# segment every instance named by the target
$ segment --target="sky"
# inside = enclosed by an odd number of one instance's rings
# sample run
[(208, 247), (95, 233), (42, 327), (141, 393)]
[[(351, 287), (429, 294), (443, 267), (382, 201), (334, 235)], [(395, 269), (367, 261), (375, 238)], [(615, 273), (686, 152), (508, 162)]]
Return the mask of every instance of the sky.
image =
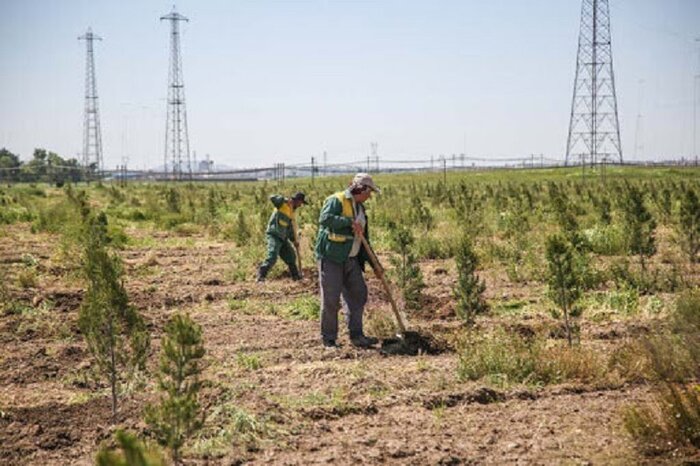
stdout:
[[(215, 166), (242, 167), (303, 163), (326, 152), (329, 163), (365, 159), (373, 142), (377, 142), (379, 158), (410, 160), (455, 153), (491, 159), (537, 155), (558, 159), (564, 158), (574, 77), (581, 5), (580, 0), (283, 0), (179, 0), (176, 10), (191, 20), (182, 26), (182, 59), (191, 149), (201, 161), (208, 154)], [(169, 24), (158, 19), (172, 10), (172, 2), (145, 0), (0, 0), (0, 145), (28, 160), (36, 147), (47, 148), (66, 158), (79, 157), (82, 147), (85, 70), (85, 43), (76, 39), (90, 27), (104, 40), (94, 45), (105, 167), (114, 167), (127, 157), (130, 169), (162, 166), (164, 148), (169, 47)], [(655, 160), (693, 156), (694, 104), (700, 80), (700, 0), (610, 0), (613, 57), (624, 160)]]

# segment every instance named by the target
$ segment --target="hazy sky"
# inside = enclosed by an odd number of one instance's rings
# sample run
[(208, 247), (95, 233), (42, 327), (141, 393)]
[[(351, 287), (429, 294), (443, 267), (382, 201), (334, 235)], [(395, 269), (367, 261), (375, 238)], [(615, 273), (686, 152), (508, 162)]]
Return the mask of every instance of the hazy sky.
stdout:
[[(457, 153), (487, 157), (517, 157), (534, 153), (560, 159), (565, 150), (579, 28), (580, 0), (499, 0), (345, 1), (187, 0), (177, 2), (178, 11), (191, 19), (182, 29), (182, 53), (191, 147), (200, 159), (209, 154), (216, 163), (234, 167), (307, 161), (327, 149), (329, 161), (356, 160), (367, 156), (372, 141), (378, 142), (380, 157), (410, 159)], [(131, 168), (162, 165), (164, 140), (170, 24), (158, 20), (172, 9), (172, 2), (144, 0), (0, 0), (0, 144), (28, 159), (35, 147), (43, 147), (73, 158), (81, 151), (86, 43), (76, 40), (89, 26), (105, 40), (96, 44), (96, 68), (106, 168), (115, 166), (126, 153)], [(693, 151), (693, 75), (700, 73), (696, 37), (700, 37), (700, 0), (610, 0), (613, 48), (624, 157), (634, 160), (636, 127), (640, 120), (638, 158), (690, 157)]]

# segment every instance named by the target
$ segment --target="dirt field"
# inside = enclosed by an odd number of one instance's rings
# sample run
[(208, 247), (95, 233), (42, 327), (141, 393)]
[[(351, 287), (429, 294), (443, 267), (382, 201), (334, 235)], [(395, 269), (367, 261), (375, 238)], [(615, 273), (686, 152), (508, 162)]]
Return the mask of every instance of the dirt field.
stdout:
[[(257, 286), (252, 280), (234, 284), (228, 277), (232, 244), (199, 237), (183, 239), (159, 233), (156, 247), (127, 247), (123, 252), (131, 301), (144, 313), (154, 336), (174, 310), (186, 310), (203, 327), (208, 365), (205, 378), (209, 381), (203, 398), (209, 412), (204, 431), (186, 449), (186, 464), (279, 463), (283, 464), (350, 463), (438, 464), (505, 463), (625, 464), (643, 462), (621, 426), (620, 408), (627, 403), (649, 398), (645, 385), (592, 386), (572, 384), (543, 387), (521, 386), (502, 389), (458, 381), (456, 367), (459, 359), (448, 343), (458, 325), (451, 316), (449, 261), (432, 261), (424, 266), (427, 308), (409, 318), (409, 326), (446, 342), (441, 355), (383, 356), (376, 350), (359, 350), (350, 346), (344, 333), (340, 350), (323, 350), (316, 321), (288, 319), (273, 311), (305, 296), (313, 296), (318, 285), (313, 268), (307, 266), (302, 284), (282, 277)], [(0, 316), (0, 461), (4, 464), (90, 464), (99, 445), (118, 427), (142, 432), (146, 427), (141, 420), (143, 405), (153, 397), (152, 385), (129, 386), (116, 425), (110, 423), (108, 390), (91, 372), (91, 363), (75, 324), (82, 293), (79, 282), (55, 260), (55, 237), (31, 234), (26, 223), (6, 228), (6, 240), (1, 242), (0, 260), (7, 270), (18, 270), (30, 255), (36, 262), (38, 281), (13, 298), (32, 305), (30, 312)], [(610, 345), (653, 324), (638, 319), (585, 324), (585, 340), (595, 345)], [(538, 301), (543, 290), (538, 287), (512, 286), (486, 274), (489, 295)], [(370, 278), (369, 318), (388, 314), (389, 309), (376, 278)], [(488, 317), (481, 325), (538, 325), (537, 317)], [(155, 367), (158, 344), (155, 340), (148, 366)]]

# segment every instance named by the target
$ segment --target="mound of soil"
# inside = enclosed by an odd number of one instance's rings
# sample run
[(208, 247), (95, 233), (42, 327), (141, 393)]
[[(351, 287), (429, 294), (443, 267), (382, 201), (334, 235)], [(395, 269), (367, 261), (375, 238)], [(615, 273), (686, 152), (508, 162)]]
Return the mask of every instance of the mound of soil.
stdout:
[(418, 332), (412, 331), (408, 331), (403, 334), (402, 338), (386, 339), (382, 343), (380, 352), (385, 355), (400, 355), (415, 356), (419, 354), (428, 354), (433, 355), (442, 353), (443, 349), (435, 341), (431, 336), (423, 335)]

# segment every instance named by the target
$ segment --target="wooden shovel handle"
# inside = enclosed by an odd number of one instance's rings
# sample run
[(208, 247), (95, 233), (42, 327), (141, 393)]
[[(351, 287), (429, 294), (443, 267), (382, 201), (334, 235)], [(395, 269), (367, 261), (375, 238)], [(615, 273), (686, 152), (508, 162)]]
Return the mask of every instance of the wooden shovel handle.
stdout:
[(384, 270), (374, 252), (368, 243), (364, 235), (360, 235), (361, 242), (367, 252), (373, 267), (375, 274), (381, 281), (388, 297), (399, 328), (400, 334), (402, 335), (407, 331), (397, 305), (394, 299), (389, 285), (384, 274)]
[(296, 250), (297, 264), (299, 275), (301, 277), (303, 277), (302, 264), (301, 254), (300, 239), (298, 230), (298, 226), (295, 219), (292, 220), (294, 239), (295, 239), (294, 244)]

